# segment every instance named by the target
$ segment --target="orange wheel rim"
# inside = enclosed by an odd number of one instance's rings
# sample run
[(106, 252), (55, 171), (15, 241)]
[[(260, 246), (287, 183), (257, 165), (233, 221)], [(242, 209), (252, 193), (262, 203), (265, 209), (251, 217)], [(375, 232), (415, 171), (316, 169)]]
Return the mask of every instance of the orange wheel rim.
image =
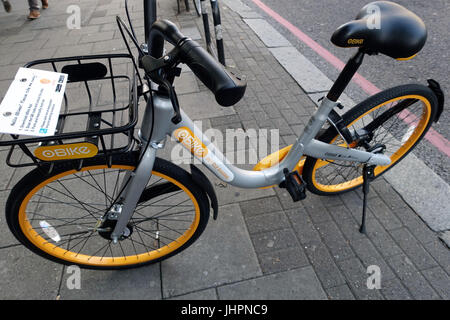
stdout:
[[(183, 185), (179, 182), (159, 172), (152, 172), (152, 175), (157, 176), (174, 184), (182, 190), (188, 195), (195, 207), (195, 217), (190, 226), (185, 232), (174, 241), (164, 246), (149, 252), (119, 257), (105, 257), (91, 256), (73, 252), (57, 246), (42, 237), (32, 226), (27, 217), (26, 209), (31, 198), (46, 185), (61, 178), (80, 171), (72, 170), (54, 176), (42, 182), (27, 194), (20, 207), (19, 212), (19, 224), (22, 231), (29, 241), (37, 247), (48, 254), (55, 257), (69, 262), (91, 266), (123, 266), (143, 263), (157, 259), (167, 255), (184, 245), (193, 235), (197, 229), (200, 219), (200, 208), (197, 201), (191, 192)], [(109, 169), (105, 166), (94, 166), (82, 168), (81, 171), (101, 169)], [(132, 170), (135, 168), (131, 166), (112, 165), (111, 168), (117, 169)]]

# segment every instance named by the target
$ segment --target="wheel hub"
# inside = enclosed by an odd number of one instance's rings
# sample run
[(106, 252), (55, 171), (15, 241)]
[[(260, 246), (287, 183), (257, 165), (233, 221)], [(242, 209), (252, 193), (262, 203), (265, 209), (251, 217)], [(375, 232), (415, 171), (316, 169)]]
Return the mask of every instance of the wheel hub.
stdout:
[[(117, 220), (106, 220), (99, 229), (102, 229), (98, 231), (100, 236), (108, 240), (113, 240), (111, 236), (117, 223)], [(133, 231), (133, 226), (129, 224), (128, 223), (119, 239), (120, 240), (124, 240), (128, 238), (132, 235)]]

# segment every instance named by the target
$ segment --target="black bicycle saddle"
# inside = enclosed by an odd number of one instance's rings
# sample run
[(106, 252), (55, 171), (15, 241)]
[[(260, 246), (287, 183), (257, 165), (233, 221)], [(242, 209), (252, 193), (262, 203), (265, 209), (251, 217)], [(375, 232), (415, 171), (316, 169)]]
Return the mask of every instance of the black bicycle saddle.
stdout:
[(411, 58), (417, 54), (425, 44), (427, 37), (427, 31), (424, 22), (415, 14), (402, 6), (392, 2), (386, 1), (376, 1), (369, 4), (362, 8), (354, 20), (340, 26), (333, 34), (331, 38), (332, 43), (340, 47), (360, 47), (370, 54), (382, 53), (393, 58), (401, 60)]

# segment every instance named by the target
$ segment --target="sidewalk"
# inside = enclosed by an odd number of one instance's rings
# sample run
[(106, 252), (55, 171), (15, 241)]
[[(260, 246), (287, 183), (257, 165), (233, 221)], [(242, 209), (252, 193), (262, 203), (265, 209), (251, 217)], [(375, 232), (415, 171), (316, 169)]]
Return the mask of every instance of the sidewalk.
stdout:
[[(189, 248), (178, 255), (155, 265), (126, 271), (81, 271), (81, 290), (69, 290), (65, 284), (69, 275), (66, 268), (38, 257), (19, 245), (6, 226), (4, 215), (0, 214), (0, 299), (334, 299), (450, 299), (450, 251), (384, 178), (372, 183), (367, 224), (368, 236), (358, 233), (362, 201), (360, 192), (352, 192), (336, 197), (319, 197), (309, 193), (305, 201), (294, 203), (284, 189), (244, 190), (226, 185), (208, 174), (216, 188), (220, 207), (217, 222), (211, 219), (201, 238)], [(249, 86), (243, 100), (233, 107), (223, 108), (217, 105), (211, 92), (186, 68), (176, 84), (180, 105), (193, 120), (202, 120), (204, 128), (280, 129), (280, 147), (290, 145), (302, 130), (314, 111), (315, 104), (278, 62), (267, 47), (238, 14), (222, 4), (222, 20), (227, 63), (246, 76)], [(18, 68), (28, 61), (41, 58), (125, 51), (116, 23), (115, 15), (125, 16), (124, 0), (59, 0), (50, 2), (50, 9), (43, 11), (40, 21), (25, 22), (26, 4), (18, 3), (11, 14), (0, 12), (0, 100), (5, 93)], [(177, 15), (175, 0), (159, 1), (159, 15), (176, 23), (184, 34), (201, 42), (202, 25), (193, 12)], [(4, 162), (7, 151), (0, 149), (0, 205), (2, 212), (10, 190), (27, 170), (8, 168)], [(67, 7), (77, 3), (82, 9), (82, 30), (66, 29)], [(381, 268), (381, 290), (367, 290), (367, 268), (372, 264)], [(135, 19), (135, 26), (138, 36), (142, 36), (142, 1), (133, 0), (131, 12)], [(163, 156), (167, 157), (171, 154), (168, 149)]]

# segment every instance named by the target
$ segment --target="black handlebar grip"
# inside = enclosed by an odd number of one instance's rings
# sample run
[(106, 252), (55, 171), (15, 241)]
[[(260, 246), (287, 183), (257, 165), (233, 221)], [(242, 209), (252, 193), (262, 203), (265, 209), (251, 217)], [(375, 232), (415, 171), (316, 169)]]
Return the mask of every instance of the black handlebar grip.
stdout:
[(247, 86), (246, 82), (236, 77), (228, 71), (195, 41), (188, 39), (180, 44), (180, 55), (181, 61), (189, 66), (189, 67), (202, 82), (207, 87), (215, 94), (216, 101), (222, 106), (231, 106), (235, 104), (244, 96)]
[(175, 46), (181, 39), (185, 38), (178, 29), (175, 24), (170, 21), (166, 20), (159, 20), (154, 22), (151, 28), (148, 39), (148, 43), (149, 53), (152, 57), (156, 58), (160, 58), (162, 56), (164, 49), (164, 41), (167, 41)]

